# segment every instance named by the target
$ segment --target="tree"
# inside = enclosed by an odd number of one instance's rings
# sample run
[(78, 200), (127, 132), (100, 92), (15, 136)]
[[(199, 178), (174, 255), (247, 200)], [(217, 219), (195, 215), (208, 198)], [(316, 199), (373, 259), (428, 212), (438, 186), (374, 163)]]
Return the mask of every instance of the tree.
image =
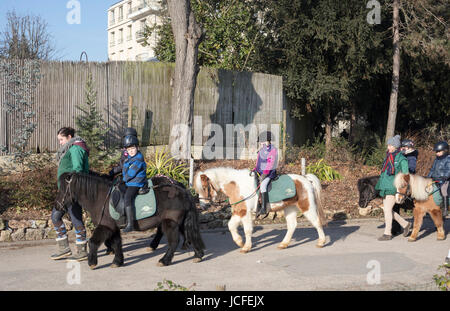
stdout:
[(10, 115), (13, 124), (11, 127), (13, 132), (11, 136), (13, 138), (11, 144), (12, 150), (7, 148), (10, 146), (2, 146), (3, 152), (9, 152), (14, 155), (15, 161), (23, 165), (26, 159), (32, 152), (27, 150), (28, 142), (37, 126), (34, 119), (35, 115), (34, 106), (34, 102), (35, 90), (40, 82), (41, 76), (40, 70), (41, 66), (40, 62), (36, 60), (18, 61), (0, 60), (0, 80), (5, 81), (5, 89), (6, 99), (3, 104), (6, 112)]
[(399, 12), (400, 0), (393, 0), (393, 46), (394, 50), (393, 59), (392, 82), (391, 93), (389, 104), (389, 108), (387, 125), (386, 130), (386, 141), (394, 136), (395, 128), (395, 124), (397, 113), (397, 105), (399, 85), (400, 71), (400, 40), (399, 25), (400, 21)]
[[(286, 94), (294, 103), (293, 115), (299, 119), (307, 111), (315, 114), (319, 121), (325, 123), (325, 133), (327, 150), (329, 150), (332, 126), (341, 111), (351, 111), (359, 89), (364, 83), (373, 79), (386, 71), (387, 63), (383, 50), (385, 49), (382, 31), (366, 22), (367, 8), (358, 0), (335, 1), (331, 0), (312, 1), (300, 0), (282, 0), (276, 1), (260, 0), (261, 12), (264, 12), (265, 32), (257, 42), (255, 68), (260, 71), (282, 75)], [(375, 91), (367, 88), (366, 93)]]
[(413, 56), (426, 55), (431, 59), (436, 60), (442, 60), (446, 66), (450, 65), (449, 49), (450, 45), (448, 40), (450, 36), (446, 22), (449, 18), (448, 1), (442, 0), (393, 0), (392, 10), (393, 14), (393, 48), (394, 46), (392, 85), (387, 125), (386, 130), (386, 140), (394, 136), (396, 121), (400, 74), (400, 57), (401, 51), (400, 42), (402, 42), (404, 52)]
[(85, 100), (85, 104), (76, 107), (83, 113), (75, 119), (76, 125), (78, 129), (78, 135), (84, 139), (90, 151), (89, 157), (91, 165), (91, 167), (96, 167), (99, 162), (107, 156), (105, 145), (105, 137), (108, 129), (101, 115), (98, 111), (96, 105), (97, 94), (91, 72), (89, 73), (86, 81)]
[(194, 96), (199, 68), (197, 63), (198, 55), (198, 47), (204, 35), (202, 28), (196, 21), (194, 13), (191, 9), (190, 0), (179, 1), (173, 0), (168, 0), (168, 10), (171, 21), (172, 28), (176, 50), (176, 57), (172, 100), (171, 107), (171, 135), (169, 141), (169, 147), (173, 156), (177, 158), (188, 159), (191, 157), (191, 134), (193, 115)]
[[(199, 46), (199, 51), (198, 62), (200, 66), (205, 66), (231, 70), (251, 70), (252, 57), (254, 50), (255, 43), (261, 34), (261, 24), (258, 18), (257, 6), (251, 1), (220, 0), (192, 0), (191, 3), (196, 19), (206, 31), (205, 37), (201, 42)], [(175, 47), (173, 35), (171, 28), (170, 20), (163, 10), (163, 23), (161, 25), (146, 29), (145, 35), (148, 39), (155, 31), (159, 39), (155, 51), (157, 58), (162, 61), (169, 62), (175, 62)]]
[(48, 31), (48, 25), (46, 21), (40, 17), (32, 15), (19, 16), (13, 11), (9, 11), (6, 15), (7, 24), (6, 25), (4, 31), (0, 32), (0, 57), (12, 59), (35, 59), (48, 60), (55, 56), (55, 48), (51, 36)]

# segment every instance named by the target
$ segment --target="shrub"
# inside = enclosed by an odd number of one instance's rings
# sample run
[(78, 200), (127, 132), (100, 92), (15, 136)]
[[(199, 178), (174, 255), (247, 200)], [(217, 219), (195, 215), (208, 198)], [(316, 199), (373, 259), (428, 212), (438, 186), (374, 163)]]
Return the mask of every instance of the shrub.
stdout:
[(7, 181), (3, 182), (3, 187), (7, 190), (8, 194), (9, 207), (13, 207), (19, 212), (24, 209), (31, 209), (29, 208), (51, 210), (53, 207), (57, 193), (56, 174), (56, 168), (52, 167), (53, 168), (47, 168), (39, 169), (24, 173), (16, 176)]
[(332, 167), (328, 166), (323, 160), (325, 159), (320, 159), (317, 163), (308, 165), (306, 168), (306, 172), (309, 173), (316, 175), (321, 181), (330, 181), (338, 179), (342, 179), (342, 176), (335, 170)]
[(179, 164), (173, 157), (170, 157), (169, 153), (164, 149), (160, 151), (156, 151), (152, 158), (146, 161), (147, 163), (147, 177), (150, 178), (157, 174), (161, 174), (172, 178), (177, 181), (182, 183), (186, 186), (188, 186), (189, 178), (189, 170), (187, 166), (183, 163)]

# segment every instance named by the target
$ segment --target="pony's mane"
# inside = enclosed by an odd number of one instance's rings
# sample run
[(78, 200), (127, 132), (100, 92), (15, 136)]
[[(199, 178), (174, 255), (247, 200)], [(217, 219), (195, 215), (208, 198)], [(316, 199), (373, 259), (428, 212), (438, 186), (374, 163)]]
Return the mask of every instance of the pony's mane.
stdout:
[(61, 175), (60, 180), (60, 191), (65, 192), (68, 184), (65, 180), (71, 180), (70, 184), (70, 188), (72, 193), (77, 193), (82, 195), (86, 195), (89, 200), (95, 200), (98, 195), (99, 186), (111, 187), (112, 183), (110, 180), (95, 172), (88, 173), (65, 173)]
[[(418, 201), (424, 201), (428, 200), (429, 194), (426, 189), (430, 184), (432, 180), (431, 178), (426, 178), (418, 175), (410, 174), (410, 181), (409, 181), (411, 192), (411, 196)], [(396, 175), (394, 181), (394, 185), (397, 189), (399, 188), (403, 188), (407, 186), (407, 184), (403, 177), (406, 174), (400, 173)]]

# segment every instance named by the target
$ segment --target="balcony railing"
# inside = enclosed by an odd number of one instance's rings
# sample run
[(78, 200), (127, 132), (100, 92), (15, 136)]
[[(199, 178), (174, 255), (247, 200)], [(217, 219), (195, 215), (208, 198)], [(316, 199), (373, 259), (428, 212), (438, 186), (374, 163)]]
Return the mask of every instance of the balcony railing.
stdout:
[(135, 34), (135, 37), (138, 42), (144, 40), (145, 38), (144, 33), (146, 33), (142, 30), (139, 31), (138, 30)]
[(150, 13), (155, 14), (159, 14), (160, 11), (160, 7), (156, 4), (150, 4), (146, 2), (144, 2), (137, 6), (134, 6), (129, 14), (129, 18), (134, 19), (140, 18), (141, 17)]

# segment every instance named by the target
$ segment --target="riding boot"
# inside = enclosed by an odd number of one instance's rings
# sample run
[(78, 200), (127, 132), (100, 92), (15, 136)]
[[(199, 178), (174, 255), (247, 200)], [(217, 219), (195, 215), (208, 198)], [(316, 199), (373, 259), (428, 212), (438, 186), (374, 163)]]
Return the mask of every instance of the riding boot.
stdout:
[(126, 205), (125, 209), (127, 220), (127, 225), (123, 230), (123, 232), (130, 232), (135, 230), (134, 226), (134, 222), (135, 218), (134, 217), (134, 213), (133, 206), (131, 205), (127, 206)]
[(260, 215), (265, 215), (267, 214), (269, 209), (270, 209), (270, 205), (268, 196), (268, 192), (263, 192), (262, 195), (262, 200), (261, 209), (257, 213), (256, 217), (258, 217)]
[(68, 256), (72, 255), (71, 249), (70, 249), (68, 240), (67, 235), (66, 237), (61, 239), (57, 239), (57, 241), (58, 249), (56, 253), (51, 255), (51, 259), (56, 260), (67, 258)]

